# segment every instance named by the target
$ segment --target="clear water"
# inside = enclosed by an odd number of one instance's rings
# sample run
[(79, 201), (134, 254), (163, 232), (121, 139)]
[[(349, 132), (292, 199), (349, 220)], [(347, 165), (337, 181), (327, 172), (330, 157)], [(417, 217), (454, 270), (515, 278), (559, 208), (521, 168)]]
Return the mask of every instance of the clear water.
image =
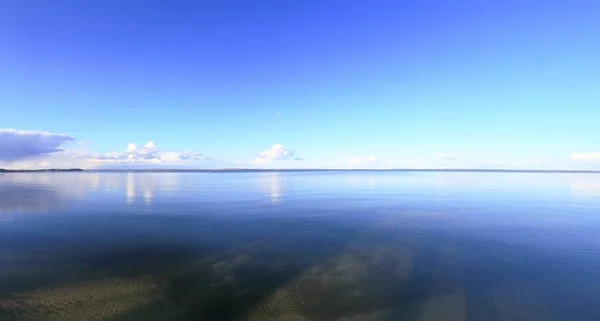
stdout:
[(0, 174), (0, 320), (450, 320), (569, 320), (600, 320), (600, 174), (380, 172), (155, 173), (84, 173), (28, 173)]

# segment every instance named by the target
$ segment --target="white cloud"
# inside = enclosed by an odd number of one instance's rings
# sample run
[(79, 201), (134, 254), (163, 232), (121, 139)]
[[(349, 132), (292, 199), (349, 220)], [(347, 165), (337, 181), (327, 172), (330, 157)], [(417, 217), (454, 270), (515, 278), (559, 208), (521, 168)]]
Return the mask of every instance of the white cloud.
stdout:
[(171, 152), (160, 152), (160, 155), (158, 159), (162, 162), (167, 163), (177, 163), (182, 161), (183, 160), (181, 157), (181, 153)]
[[(12, 169), (64, 168), (79, 168), (86, 169), (103, 167), (114, 168), (150, 168), (158, 166), (167, 166), (197, 168), (207, 168), (219, 166), (228, 166), (227, 162), (216, 159), (218, 158), (203, 157), (201, 153), (189, 151), (185, 152), (164, 152), (160, 150), (156, 144), (151, 141), (142, 146), (132, 143), (128, 145), (124, 152), (113, 152), (102, 154), (91, 154), (86, 151), (87, 146), (79, 146), (40, 156), (12, 162), (1, 167)], [(211, 160), (209, 163), (205, 160)]]
[(570, 156), (570, 160), (580, 162), (600, 162), (600, 152), (590, 152), (588, 153), (572, 153)]
[(270, 150), (265, 151), (261, 152), (258, 158), (254, 162), (259, 164), (266, 163), (277, 160), (288, 160), (294, 158), (294, 151), (285, 149), (284, 145), (280, 144), (273, 144)]
[(91, 145), (93, 143), (86, 141), (80, 141), (77, 143), (81, 146)]
[(129, 162), (141, 162), (157, 160), (161, 159), (161, 153), (155, 143), (150, 141), (141, 147), (140, 147), (134, 143), (130, 143), (124, 153), (120, 153), (114, 152), (108, 153), (101, 155), (95, 155), (91, 158), (102, 161)]
[(188, 151), (182, 153), (168, 152), (161, 152), (157, 146), (153, 141), (149, 141), (141, 147), (134, 143), (129, 143), (124, 153), (113, 152), (100, 155), (94, 155), (89, 157), (92, 162), (114, 164), (128, 164), (132, 165), (143, 164), (163, 164), (182, 165), (190, 162), (204, 159), (201, 153)]
[(28, 131), (12, 129), (0, 129), (0, 162), (10, 162), (39, 157), (56, 152), (63, 151), (58, 147), (73, 140), (73, 137), (66, 134), (60, 134), (37, 131)]

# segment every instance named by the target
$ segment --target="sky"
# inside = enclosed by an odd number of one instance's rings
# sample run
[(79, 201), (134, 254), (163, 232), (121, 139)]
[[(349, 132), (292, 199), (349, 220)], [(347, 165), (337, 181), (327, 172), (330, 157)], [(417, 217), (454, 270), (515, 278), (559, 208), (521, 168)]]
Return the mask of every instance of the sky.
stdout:
[(1, 0), (0, 5), (0, 168), (79, 167), (83, 168), (164, 167), (207, 168), (451, 168), (600, 169), (600, 0), (455, 0), (391, 0), (267, 1), (199, 0), (193, 1), (123, 0)]

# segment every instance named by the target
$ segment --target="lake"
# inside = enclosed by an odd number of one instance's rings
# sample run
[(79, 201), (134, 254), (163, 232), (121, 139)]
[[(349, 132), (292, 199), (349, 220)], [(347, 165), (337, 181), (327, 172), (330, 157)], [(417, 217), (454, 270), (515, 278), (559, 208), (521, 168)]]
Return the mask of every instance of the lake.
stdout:
[(367, 320), (472, 321), (536, 320), (600, 321), (600, 174), (574, 173), (322, 171), (314, 172), (154, 172), (0, 173), (0, 320), (286, 320), (351, 321)]

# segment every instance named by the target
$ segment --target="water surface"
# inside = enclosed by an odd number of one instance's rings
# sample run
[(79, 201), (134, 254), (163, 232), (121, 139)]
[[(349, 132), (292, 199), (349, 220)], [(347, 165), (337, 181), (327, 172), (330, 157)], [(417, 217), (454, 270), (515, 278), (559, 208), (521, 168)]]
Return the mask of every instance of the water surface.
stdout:
[(563, 173), (368, 172), (145, 173), (16, 173), (0, 174), (0, 320), (357, 320), (545, 320), (600, 320), (600, 174)]

